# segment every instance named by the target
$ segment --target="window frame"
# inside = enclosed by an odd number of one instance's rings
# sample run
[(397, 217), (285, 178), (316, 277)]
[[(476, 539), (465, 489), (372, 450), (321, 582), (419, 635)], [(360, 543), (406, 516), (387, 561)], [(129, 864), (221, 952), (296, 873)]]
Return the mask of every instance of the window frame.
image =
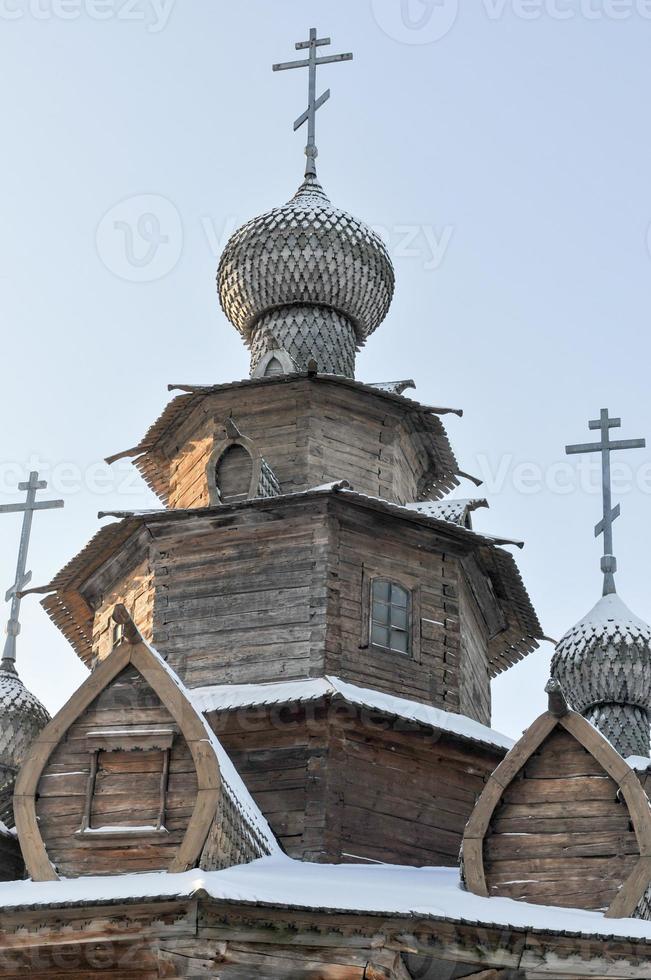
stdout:
[(246, 499), (255, 498), (260, 481), (263, 463), (262, 454), (251, 440), (244, 436), (223, 440), (215, 444), (206, 464), (206, 478), (211, 506), (225, 506), (218, 486), (217, 477), (218, 468), (221, 460), (230, 448), (239, 446), (248, 452), (252, 462), (252, 471), (250, 484)]
[[(149, 730), (138, 730), (132, 732), (125, 730), (88, 734), (86, 747), (90, 757), (90, 765), (86, 788), (84, 811), (80, 828), (74, 835), (79, 838), (96, 839), (165, 836), (169, 833), (165, 827), (166, 805), (169, 785), (171, 750), (177, 733), (175, 728)], [(162, 764), (160, 776), (160, 796), (158, 816), (155, 823), (151, 827), (122, 825), (118, 824), (99, 829), (92, 827), (92, 812), (101, 755), (116, 752), (161, 752)]]
[[(369, 636), (370, 645), (392, 653), (397, 653), (404, 657), (410, 657), (413, 644), (412, 637), (413, 630), (411, 616), (412, 598), (410, 589), (390, 578), (382, 578), (378, 576), (371, 581)], [(392, 636), (394, 631), (405, 636), (406, 642), (404, 651), (391, 644)], [(393, 622), (393, 609), (404, 609), (405, 626), (400, 626)], [(385, 622), (375, 618), (375, 607), (377, 603), (386, 607), (388, 617)], [(376, 627), (387, 632), (389, 643), (380, 643), (372, 637)], [(393, 589), (399, 590), (404, 596), (405, 600), (404, 604), (393, 601)], [(386, 586), (387, 592), (387, 597), (386, 601), (375, 594), (378, 586)]]
[[(420, 587), (416, 580), (412, 582), (387, 572), (374, 570), (370, 575), (365, 567), (363, 571), (363, 587), (362, 610), (363, 617), (361, 646), (394, 658), (398, 656), (407, 660), (420, 662), (420, 627), (420, 595)], [(408, 646), (407, 652), (373, 642), (373, 597), (375, 583), (387, 583), (399, 587), (407, 594), (407, 626), (405, 630)]]

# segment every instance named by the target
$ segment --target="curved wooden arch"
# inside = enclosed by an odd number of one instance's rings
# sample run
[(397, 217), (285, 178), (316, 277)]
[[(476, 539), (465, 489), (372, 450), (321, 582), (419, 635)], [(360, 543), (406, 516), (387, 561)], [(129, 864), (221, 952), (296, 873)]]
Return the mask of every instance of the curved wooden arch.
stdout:
[[(128, 666), (133, 666), (151, 687), (174, 719), (189, 746), (197, 772), (197, 800), (184, 837), (167, 871), (180, 872), (195, 867), (217, 811), (221, 789), (221, 778), (218, 760), (210, 743), (205, 725), (160, 657), (147, 646), (129, 618), (125, 631), (125, 640), (99, 665), (42, 732), (33, 745), (28, 760), (19, 771), (14, 797), (16, 828), (28, 872), (33, 881), (50, 881), (60, 879), (49, 858), (36, 816), (36, 794), (40, 778), (50, 757), (69, 729), (105, 688)], [(129, 614), (118, 612), (125, 607), (116, 607), (116, 617)]]
[(477, 803), (464, 832), (463, 845), (464, 874), (467, 888), (476, 895), (488, 897), (484, 858), (484, 842), (495, 811), (505, 791), (532, 756), (558, 725), (566, 730), (602, 767), (618, 786), (627, 806), (639, 847), (640, 855), (637, 865), (625, 881), (607, 911), (606, 916), (612, 918), (624, 918), (633, 915), (651, 881), (651, 812), (648, 799), (636, 774), (610, 743), (580, 714), (569, 710), (560, 715), (548, 710), (534, 722), (490, 777)]
[(252, 471), (248, 494), (249, 499), (256, 497), (260, 482), (263, 462), (263, 458), (261, 453), (250, 438), (240, 435), (223, 440), (215, 445), (208, 459), (206, 466), (206, 476), (211, 506), (222, 503), (217, 484), (217, 471), (219, 463), (228, 450), (236, 446), (240, 446), (248, 452), (252, 462)]

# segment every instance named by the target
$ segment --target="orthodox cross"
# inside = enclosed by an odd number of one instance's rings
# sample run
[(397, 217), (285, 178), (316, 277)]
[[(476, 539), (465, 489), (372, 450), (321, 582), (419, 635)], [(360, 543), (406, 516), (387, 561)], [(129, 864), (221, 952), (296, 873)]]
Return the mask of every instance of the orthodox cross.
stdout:
[(29, 481), (19, 483), (18, 490), (27, 492), (26, 503), (0, 505), (0, 513), (24, 513), (17, 565), (15, 583), (6, 594), (5, 601), (11, 600), (10, 618), (6, 630), (7, 635), (3, 652), (1, 667), (6, 670), (15, 671), (16, 649), (16, 640), (20, 632), (20, 611), (22, 591), (31, 579), (32, 573), (27, 571), (27, 558), (34, 511), (64, 507), (64, 501), (60, 500), (36, 502), (36, 492), (47, 487), (47, 481), (39, 481), (37, 472), (31, 472)]
[(600, 442), (566, 446), (566, 454), (602, 453), (603, 519), (595, 526), (595, 537), (604, 534), (604, 552), (601, 562), (601, 568), (604, 575), (603, 595), (616, 593), (614, 575), (617, 570), (617, 561), (613, 554), (613, 523), (621, 514), (620, 504), (612, 508), (611, 474), (611, 451), (645, 448), (647, 440), (643, 439), (620, 440), (610, 441), (610, 429), (621, 427), (621, 418), (610, 418), (608, 409), (602, 409), (598, 420), (589, 420), (589, 430), (600, 430)]
[(317, 57), (317, 47), (331, 45), (331, 38), (318, 38), (316, 28), (311, 28), (309, 40), (295, 43), (296, 50), (308, 49), (308, 58), (301, 60), (276, 64), (272, 66), (274, 72), (297, 68), (308, 67), (308, 109), (294, 122), (294, 132), (308, 122), (308, 137), (305, 151), (307, 158), (305, 174), (316, 176), (316, 158), (318, 153), (316, 145), (316, 113), (330, 98), (330, 88), (317, 98), (316, 93), (317, 67), (324, 64), (353, 60), (353, 54), (349, 53), (327, 56)]

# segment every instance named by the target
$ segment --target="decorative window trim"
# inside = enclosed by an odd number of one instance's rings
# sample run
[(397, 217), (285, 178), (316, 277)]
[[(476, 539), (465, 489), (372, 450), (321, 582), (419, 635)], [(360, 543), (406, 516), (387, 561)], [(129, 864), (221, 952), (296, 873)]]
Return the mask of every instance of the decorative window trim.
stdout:
[[(90, 767), (86, 790), (85, 804), (81, 827), (76, 833), (76, 838), (99, 839), (139, 836), (138, 837), (167, 835), (165, 824), (166, 804), (169, 782), (171, 750), (177, 733), (177, 729), (137, 729), (131, 730), (119, 729), (92, 733), (87, 736), (87, 747), (90, 757)], [(93, 804), (99, 767), (100, 755), (115, 752), (157, 752), (162, 754), (162, 762), (159, 787), (159, 807), (156, 822), (150, 826), (141, 826), (115, 825), (96, 828), (91, 826)]]
[(228, 438), (216, 444), (207, 461), (206, 472), (209, 495), (211, 505), (215, 506), (223, 503), (217, 483), (217, 472), (220, 461), (228, 450), (236, 446), (242, 447), (249, 455), (252, 461), (252, 473), (247, 498), (251, 499), (257, 496), (257, 492), (262, 472), (263, 462), (263, 457), (252, 441), (243, 435), (233, 438)]
[[(369, 649), (392, 658), (399, 656), (409, 661), (421, 663), (421, 605), (420, 584), (414, 579), (396, 576), (391, 570), (380, 569), (376, 566), (370, 569), (365, 564), (362, 569), (362, 592), (361, 611), (362, 615), (360, 649)], [(406, 654), (372, 642), (372, 600), (373, 584), (377, 581), (385, 581), (395, 584), (407, 592), (409, 596), (408, 611), (408, 624), (409, 650)]]

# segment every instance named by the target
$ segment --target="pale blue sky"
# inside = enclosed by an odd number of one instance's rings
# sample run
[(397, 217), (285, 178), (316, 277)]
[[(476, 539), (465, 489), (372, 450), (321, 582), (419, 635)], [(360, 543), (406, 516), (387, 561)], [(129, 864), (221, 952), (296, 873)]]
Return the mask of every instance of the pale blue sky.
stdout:
[[(219, 250), (237, 223), (290, 197), (302, 176), (304, 134), (292, 134), (292, 123), (306, 103), (305, 79), (297, 72), (272, 76), (270, 63), (294, 57), (293, 46), (314, 25), (333, 38), (333, 52), (354, 50), (355, 62), (323, 69), (321, 83), (334, 93), (319, 118), (320, 176), (333, 201), (377, 226), (387, 236), (396, 266), (397, 292), (389, 317), (358, 359), (358, 378), (375, 381), (414, 376), (421, 401), (463, 407), (466, 416), (446, 423), (463, 468), (490, 477), (491, 511), (477, 514), (477, 528), (527, 539), (519, 564), (548, 634), (560, 637), (600, 596), (599, 547), (592, 535), (601, 501), (584, 479), (560, 494), (579, 462), (564, 463), (563, 446), (587, 437), (586, 423), (605, 405), (624, 419), (623, 436), (651, 436), (649, 385), (651, 269), (647, 240), (651, 211), (651, 140), (647, 115), (651, 6), (642, 0), (480, 0), (457, 10), (453, 0), (399, 1), (193, 0), (0, 0), (0, 62), (4, 75), (0, 291), (3, 367), (0, 503), (16, 499), (9, 489), (36, 459), (67, 508), (37, 517), (31, 559), (35, 583), (45, 583), (93, 534), (98, 509), (152, 506), (151, 494), (122, 464), (109, 481), (96, 465), (106, 455), (135, 444), (168, 400), (167, 382), (220, 382), (247, 375), (247, 353), (219, 308), (213, 281)], [(651, 618), (648, 568), (651, 453), (632, 455), (633, 487), (625, 487), (616, 535), (620, 593), (640, 616)], [(34, 599), (25, 602), (19, 662), (24, 678), (52, 709), (58, 707), (84, 675), (77, 660)], [(550, 650), (536, 653), (495, 685), (495, 726), (516, 735), (543, 706)], [(0, 582), (12, 583), (20, 520), (0, 517)], [(145, 237), (167, 236), (151, 263), (146, 241), (134, 239), (131, 265), (125, 252), (125, 226), (150, 211), (158, 215), (161, 228), (140, 224)]]

